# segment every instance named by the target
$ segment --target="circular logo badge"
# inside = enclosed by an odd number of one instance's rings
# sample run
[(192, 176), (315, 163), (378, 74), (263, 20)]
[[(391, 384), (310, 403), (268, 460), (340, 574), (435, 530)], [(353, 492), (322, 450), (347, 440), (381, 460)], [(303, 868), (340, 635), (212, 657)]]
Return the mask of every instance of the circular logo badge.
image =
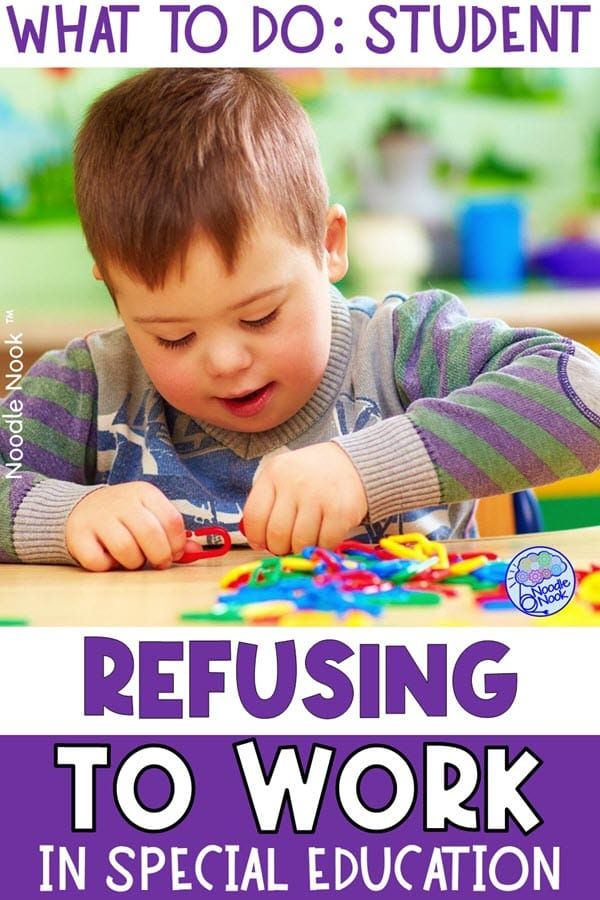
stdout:
[(514, 606), (525, 614), (536, 617), (543, 617), (556, 614), (566, 606), (574, 595), (576, 586), (576, 576), (570, 561), (559, 551), (549, 547), (535, 546), (522, 551), (515, 556), (509, 564), (505, 580), (506, 590)]

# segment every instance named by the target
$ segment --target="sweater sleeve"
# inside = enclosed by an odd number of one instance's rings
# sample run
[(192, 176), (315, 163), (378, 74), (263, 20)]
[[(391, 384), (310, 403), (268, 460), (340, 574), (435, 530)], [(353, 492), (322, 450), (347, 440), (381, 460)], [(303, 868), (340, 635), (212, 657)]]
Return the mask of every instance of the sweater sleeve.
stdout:
[(513, 329), (497, 319), (471, 320), (459, 300), (444, 292), (433, 291), (414, 295), (396, 307), (393, 317), (395, 350), (394, 375), (397, 392), (407, 413), (386, 419), (368, 429), (335, 439), (353, 459), (364, 483), (369, 501), (369, 517), (374, 521), (396, 511), (511, 492), (600, 468), (600, 358), (587, 349), (554, 333), (540, 329)]
[(64, 532), (66, 520), (71, 510), (82, 497), (99, 486), (94, 483), (96, 470), (96, 424), (97, 384), (95, 371), (86, 342), (77, 339), (61, 351), (52, 351), (41, 357), (20, 381), (7, 379), (7, 396), (0, 401), (0, 562), (74, 563), (65, 546)]

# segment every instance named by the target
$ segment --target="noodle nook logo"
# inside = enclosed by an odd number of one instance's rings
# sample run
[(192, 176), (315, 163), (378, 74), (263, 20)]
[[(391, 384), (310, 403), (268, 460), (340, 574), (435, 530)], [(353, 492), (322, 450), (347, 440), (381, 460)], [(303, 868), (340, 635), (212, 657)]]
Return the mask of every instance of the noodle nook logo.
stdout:
[(510, 562), (505, 579), (506, 590), (514, 606), (525, 614), (536, 617), (543, 617), (556, 614), (566, 606), (574, 595), (576, 586), (576, 575), (570, 562), (560, 551), (547, 547), (532, 547), (518, 553)]

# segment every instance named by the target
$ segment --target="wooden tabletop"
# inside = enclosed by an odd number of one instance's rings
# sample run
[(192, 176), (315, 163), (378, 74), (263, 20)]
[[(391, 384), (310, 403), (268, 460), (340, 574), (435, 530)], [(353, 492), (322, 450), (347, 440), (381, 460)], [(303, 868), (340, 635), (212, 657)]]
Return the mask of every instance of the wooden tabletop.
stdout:
[[(131, 572), (121, 571), (97, 574), (66, 566), (0, 565), (0, 618), (24, 618), (33, 625), (124, 626), (173, 626), (179, 624), (182, 611), (209, 609), (217, 596), (219, 578), (234, 565), (260, 558), (260, 554), (241, 549), (232, 552), (225, 557), (185, 566), (176, 566), (164, 571), (144, 570)], [(541, 534), (452, 542), (448, 545), (451, 550), (485, 549), (497, 553), (500, 558), (509, 559), (522, 549), (531, 546), (548, 546), (562, 551), (576, 567), (587, 567), (592, 560), (600, 563), (600, 525), (589, 528)], [(478, 608), (466, 590), (464, 596), (454, 599), (445, 599), (440, 606), (431, 608), (416, 607), (387, 612), (383, 623), (393, 625), (490, 625), (523, 626), (535, 624), (537, 620), (517, 612), (486, 612)]]

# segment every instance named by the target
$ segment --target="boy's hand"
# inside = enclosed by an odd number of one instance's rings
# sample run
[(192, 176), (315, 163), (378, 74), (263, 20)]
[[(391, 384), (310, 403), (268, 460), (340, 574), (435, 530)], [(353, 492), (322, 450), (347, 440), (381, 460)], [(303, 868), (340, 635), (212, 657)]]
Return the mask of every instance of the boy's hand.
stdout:
[(185, 527), (181, 514), (159, 489), (146, 482), (133, 482), (101, 488), (87, 495), (73, 508), (66, 522), (65, 535), (67, 548), (72, 557), (85, 569), (100, 572), (121, 566), (126, 569), (138, 569), (147, 562), (156, 568), (167, 568), (183, 554), (186, 543)]
[(308, 544), (332, 548), (344, 540), (349, 530), (359, 525), (366, 515), (368, 506), (364, 487), (356, 469), (347, 454), (332, 441), (269, 457), (261, 466), (243, 511), (244, 530), (248, 541), (254, 549), (266, 549), (278, 555), (299, 551)]

